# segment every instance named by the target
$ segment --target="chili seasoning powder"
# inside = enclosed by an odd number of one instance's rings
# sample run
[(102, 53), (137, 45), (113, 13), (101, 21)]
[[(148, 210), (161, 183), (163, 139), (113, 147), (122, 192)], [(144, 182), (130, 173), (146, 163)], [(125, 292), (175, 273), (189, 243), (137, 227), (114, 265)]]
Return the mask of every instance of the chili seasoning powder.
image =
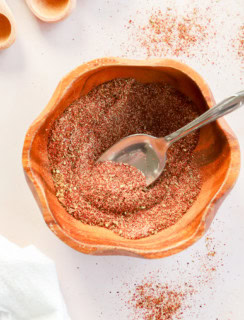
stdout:
[(167, 156), (167, 164), (161, 177), (150, 187), (146, 188), (144, 176), (139, 170), (127, 165), (108, 162), (96, 165), (96, 161), (103, 152), (120, 139), (131, 134), (144, 133), (159, 137), (164, 136), (178, 129), (198, 116), (198, 110), (194, 103), (174, 88), (164, 83), (141, 83), (129, 77), (129, 79), (117, 79), (101, 84), (90, 91), (86, 96), (82, 96), (70, 105), (53, 124), (49, 137), (48, 146), (48, 155), (57, 198), (69, 214), (83, 223), (107, 228), (128, 239), (139, 239), (156, 233), (173, 225), (185, 214), (199, 194), (201, 186), (201, 179), (199, 170), (196, 165), (193, 153), (198, 141), (199, 133), (195, 132), (175, 143), (169, 150)]
[(129, 303), (133, 306), (135, 312), (135, 316), (134, 320), (140, 320), (138, 319), (149, 320), (163, 320), (180, 319), (182, 305), (186, 295), (184, 291), (179, 288), (169, 288), (168, 284), (155, 283), (155, 281), (146, 281), (146, 280), (142, 283), (136, 285), (135, 290)]

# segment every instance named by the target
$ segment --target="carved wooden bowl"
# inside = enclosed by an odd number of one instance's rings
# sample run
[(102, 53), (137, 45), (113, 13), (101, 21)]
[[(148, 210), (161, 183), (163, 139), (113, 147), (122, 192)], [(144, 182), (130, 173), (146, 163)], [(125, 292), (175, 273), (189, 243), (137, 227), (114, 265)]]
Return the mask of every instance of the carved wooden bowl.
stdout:
[(76, 4), (76, 0), (26, 0), (26, 2), (29, 8), (36, 17), (45, 22), (56, 22), (61, 20), (67, 17), (72, 11), (75, 8)]
[(201, 129), (199, 142), (194, 152), (203, 178), (203, 183), (201, 191), (197, 199), (187, 213), (174, 225), (154, 235), (137, 240), (126, 239), (105, 228), (83, 224), (67, 213), (55, 196), (55, 190), (49, 166), (47, 151), (47, 146), (49, 131), (54, 121), (64, 110), (68, 106), (79, 97), (86, 94), (93, 88), (102, 83), (118, 77), (133, 77), (139, 81), (144, 82), (164, 81), (170, 84), (194, 101), (201, 112), (209, 108), (215, 104), (212, 94), (204, 80), (193, 70), (187, 66), (176, 61), (159, 59), (146, 61), (140, 61), (115, 58), (106, 58), (88, 62), (78, 67), (61, 80), (48, 105), (31, 126), (28, 131), (25, 139), (23, 151), (23, 165), (27, 181), (40, 207), (45, 221), (49, 227), (60, 239), (73, 248), (81, 252), (96, 255), (124, 255), (148, 258), (159, 258), (174, 254), (186, 248), (202, 237), (209, 227), (220, 205), (233, 186), (238, 176), (240, 164), (240, 153), (238, 141), (223, 118)]

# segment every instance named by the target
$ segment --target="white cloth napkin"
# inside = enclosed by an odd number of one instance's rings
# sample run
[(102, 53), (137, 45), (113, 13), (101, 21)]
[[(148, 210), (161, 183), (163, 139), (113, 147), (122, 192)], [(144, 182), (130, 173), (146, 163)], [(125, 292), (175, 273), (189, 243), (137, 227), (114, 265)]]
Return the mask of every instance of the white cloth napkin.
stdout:
[(0, 236), (0, 320), (70, 320), (60, 291), (54, 262), (45, 256), (33, 246), (29, 246), (25, 248), (21, 248)]

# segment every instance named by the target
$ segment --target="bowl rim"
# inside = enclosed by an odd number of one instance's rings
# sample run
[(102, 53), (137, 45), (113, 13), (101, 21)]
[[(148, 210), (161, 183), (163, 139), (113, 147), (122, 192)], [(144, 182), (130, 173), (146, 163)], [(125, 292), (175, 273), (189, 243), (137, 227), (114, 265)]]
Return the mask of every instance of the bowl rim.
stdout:
[[(212, 221), (219, 206), (235, 184), (240, 170), (240, 150), (238, 141), (230, 127), (223, 118), (216, 121), (226, 138), (230, 148), (230, 160), (225, 179), (216, 193), (206, 207), (202, 215), (202, 219), (193, 233), (183, 241), (171, 247), (163, 247), (160, 249), (140, 249), (127, 246), (104, 244), (105, 245), (81, 242), (71, 237), (56, 221), (49, 207), (43, 187), (38, 181), (35, 175), (35, 169), (32, 167), (30, 154), (34, 138), (51, 111), (54, 110), (58, 100), (61, 100), (64, 94), (68, 89), (71, 83), (76, 79), (87, 72), (94, 71), (103, 67), (127, 66), (136, 67), (164, 67), (173, 68), (180, 71), (193, 80), (202, 93), (208, 107), (211, 108), (215, 103), (212, 93), (204, 79), (195, 71), (190, 67), (183, 63), (172, 59), (160, 59), (138, 60), (111, 57), (107, 58), (99, 58), (83, 64), (74, 69), (61, 79), (48, 104), (31, 125), (26, 134), (23, 148), (22, 161), (24, 172), (28, 183), (38, 203), (43, 215), (45, 221), (49, 228), (65, 243), (77, 250), (86, 253), (102, 255), (108, 255), (112, 254), (121, 255), (128, 255), (147, 258), (158, 258), (176, 253), (189, 246), (201, 238), (208, 228)], [(210, 215), (211, 219), (206, 218)]]

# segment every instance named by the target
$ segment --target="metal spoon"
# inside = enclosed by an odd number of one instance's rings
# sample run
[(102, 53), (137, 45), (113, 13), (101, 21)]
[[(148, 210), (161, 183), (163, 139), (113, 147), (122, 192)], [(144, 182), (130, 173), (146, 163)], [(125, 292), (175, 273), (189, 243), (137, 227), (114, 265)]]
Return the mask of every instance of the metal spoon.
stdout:
[(98, 160), (98, 162), (111, 161), (123, 163), (126, 163), (137, 168), (145, 175), (147, 186), (153, 183), (161, 174), (165, 166), (167, 150), (173, 143), (195, 130), (200, 128), (233, 111), (243, 105), (244, 105), (244, 91), (241, 91), (224, 100), (188, 124), (173, 133), (162, 138), (158, 138), (145, 134), (135, 134), (124, 138), (108, 149)]

